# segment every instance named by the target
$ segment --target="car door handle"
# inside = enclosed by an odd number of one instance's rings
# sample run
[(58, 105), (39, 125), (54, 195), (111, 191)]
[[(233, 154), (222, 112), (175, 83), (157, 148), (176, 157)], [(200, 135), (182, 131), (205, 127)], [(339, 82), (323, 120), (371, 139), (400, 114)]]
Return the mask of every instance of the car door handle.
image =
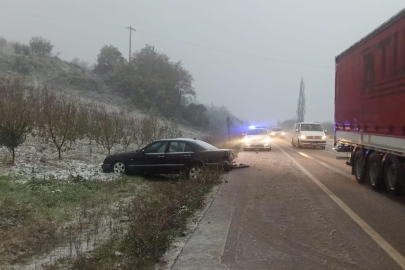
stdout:
[(158, 156), (158, 158), (164, 158), (166, 156)]
[(191, 157), (191, 155), (184, 155), (184, 157)]

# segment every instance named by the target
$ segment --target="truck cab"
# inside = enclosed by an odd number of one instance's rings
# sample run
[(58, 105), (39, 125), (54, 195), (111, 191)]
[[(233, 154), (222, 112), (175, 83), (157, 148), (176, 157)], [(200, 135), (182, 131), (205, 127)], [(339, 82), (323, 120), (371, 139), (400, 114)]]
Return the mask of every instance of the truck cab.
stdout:
[(292, 138), (291, 142), (293, 146), (300, 148), (307, 147), (319, 147), (322, 149), (326, 149), (326, 130), (324, 130), (322, 125), (318, 122), (300, 122), (295, 124), (294, 129), (292, 134)]

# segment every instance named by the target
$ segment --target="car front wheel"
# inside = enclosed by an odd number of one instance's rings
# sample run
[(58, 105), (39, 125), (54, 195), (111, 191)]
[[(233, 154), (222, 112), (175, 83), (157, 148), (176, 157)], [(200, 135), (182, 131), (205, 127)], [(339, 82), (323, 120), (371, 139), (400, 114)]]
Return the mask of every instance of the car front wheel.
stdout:
[(118, 162), (116, 162), (113, 167), (113, 172), (117, 174), (125, 174), (126, 172), (126, 167), (124, 163), (120, 161)]
[(187, 176), (189, 179), (193, 179), (195, 180), (201, 178), (202, 168), (201, 164), (191, 164), (187, 171)]

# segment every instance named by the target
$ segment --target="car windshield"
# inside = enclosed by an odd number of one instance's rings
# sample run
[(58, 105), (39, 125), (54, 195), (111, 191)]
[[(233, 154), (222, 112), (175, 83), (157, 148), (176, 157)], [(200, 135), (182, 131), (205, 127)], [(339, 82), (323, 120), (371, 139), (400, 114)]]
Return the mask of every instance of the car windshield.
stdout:
[(196, 140), (195, 142), (200, 146), (204, 148), (206, 150), (217, 150), (218, 148), (210, 144), (203, 141)]
[(280, 128), (273, 128), (272, 131), (282, 131), (282, 129)]
[(323, 131), (323, 129), (321, 125), (319, 124), (301, 124), (301, 131)]
[(252, 129), (253, 130), (249, 130), (247, 133), (247, 135), (268, 135), (267, 131), (264, 129)]

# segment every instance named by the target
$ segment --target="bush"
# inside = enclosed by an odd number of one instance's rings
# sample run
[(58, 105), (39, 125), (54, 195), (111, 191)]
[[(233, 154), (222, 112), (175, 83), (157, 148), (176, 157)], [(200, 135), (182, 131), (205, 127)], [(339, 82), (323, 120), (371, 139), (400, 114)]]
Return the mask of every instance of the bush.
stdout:
[(30, 73), (30, 66), (28, 62), (24, 59), (21, 57), (17, 57), (14, 62), (11, 66), (13, 70), (14, 71), (24, 75), (29, 75)]
[(3, 37), (0, 37), (0, 51), (2, 54), (3, 50), (7, 44), (7, 40)]
[(14, 42), (12, 45), (16, 54), (22, 54), (22, 44), (18, 43), (19, 42)]
[(32, 37), (30, 41), (30, 45), (31, 51), (35, 54), (42, 56), (44, 56), (49, 55), (52, 51), (54, 47), (50, 40), (47, 40), (40, 36), (34, 36), (36, 37)]

